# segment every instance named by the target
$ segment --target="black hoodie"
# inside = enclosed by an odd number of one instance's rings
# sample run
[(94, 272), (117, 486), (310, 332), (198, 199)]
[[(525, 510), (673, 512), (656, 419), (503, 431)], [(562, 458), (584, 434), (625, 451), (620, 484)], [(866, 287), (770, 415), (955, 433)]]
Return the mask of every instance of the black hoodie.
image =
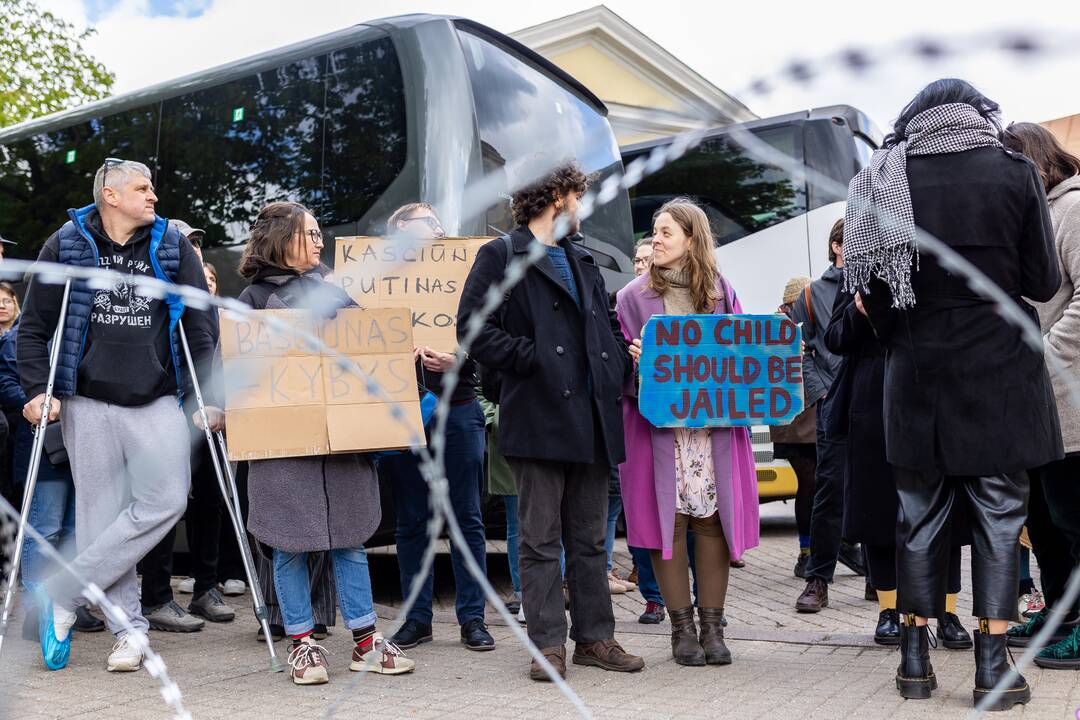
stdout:
[[(123, 406), (140, 406), (177, 392), (177, 376), (171, 350), (168, 307), (164, 300), (145, 296), (136, 285), (120, 282), (112, 288), (94, 291), (84, 351), (78, 369), (76, 394), (82, 396)], [(54, 331), (62, 294), (62, 285), (40, 283), (32, 279), (27, 291), (26, 308), (21, 318), (18, 363), (23, 386), (28, 396), (33, 397), (45, 390), (49, 370), (47, 345)], [(150, 226), (141, 228), (123, 245), (113, 242), (104, 231), (99, 213), (95, 210), (86, 215), (86, 227), (98, 247), (99, 266), (128, 275), (155, 276), (150, 257)], [(208, 377), (216, 338), (210, 312), (186, 308), (182, 319), (200, 376)], [(189, 241), (181, 237), (180, 266), (175, 282), (205, 290), (207, 286), (201, 263)], [(58, 256), (58, 234), (54, 234), (46, 243), (38, 258), (43, 261), (55, 262)], [(180, 356), (183, 377), (187, 378), (186, 361)]]

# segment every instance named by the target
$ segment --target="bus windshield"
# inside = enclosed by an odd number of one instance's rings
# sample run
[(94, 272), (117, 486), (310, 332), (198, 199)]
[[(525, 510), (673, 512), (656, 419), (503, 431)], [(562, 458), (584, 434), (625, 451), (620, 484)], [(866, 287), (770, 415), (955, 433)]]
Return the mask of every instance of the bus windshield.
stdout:
[[(639, 237), (651, 233), (652, 216), (663, 203), (677, 196), (688, 197), (700, 203), (708, 216), (717, 246), (722, 246), (806, 212), (805, 185), (782, 169), (759, 161), (725, 135), (721, 134), (707, 139), (691, 152), (656, 173), (646, 177), (630, 191), (635, 236)], [(800, 162), (802, 158), (802, 126), (788, 124), (752, 130), (755, 137)]]
[[(525, 179), (523, 173), (538, 164), (554, 164), (568, 158), (576, 159), (595, 184), (612, 173), (621, 170), (621, 158), (609, 125), (603, 115), (572, 92), (520, 58), (465, 30), (459, 30), (473, 91), (477, 126), (482, 149), (484, 173), (504, 176), (498, 189), (502, 198), (490, 207), (485, 218), (490, 233), (506, 232), (514, 227), (507, 198), (510, 188), (520, 186)], [(611, 249), (631, 255), (632, 242), (627, 201), (624, 195), (596, 209), (595, 214), (583, 223), (582, 232), (593, 242), (587, 243), (601, 267), (618, 268)]]

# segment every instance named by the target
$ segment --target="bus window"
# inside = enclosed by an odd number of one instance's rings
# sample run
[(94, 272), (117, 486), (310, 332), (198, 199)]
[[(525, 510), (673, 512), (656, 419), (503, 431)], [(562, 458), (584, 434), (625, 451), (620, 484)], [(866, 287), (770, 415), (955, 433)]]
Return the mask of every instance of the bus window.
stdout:
[(208, 245), (244, 243), (248, 236), (251, 221), (261, 206), (272, 200), (295, 200), (318, 210), (321, 201), (322, 127), (325, 55), (301, 60), (164, 102), (161, 128), (159, 185), (162, 215), (178, 217), (206, 230)]
[[(405, 99), (401, 70), (393, 42), (381, 32), (375, 38), (331, 54), (327, 78), (324, 186), (325, 196), (320, 220), (328, 229), (330, 235), (382, 234), (384, 228), (361, 222), (405, 166), (408, 149)], [(384, 218), (395, 208), (379, 214)]]
[[(508, 206), (510, 191), (522, 183), (533, 160), (555, 163), (566, 158), (576, 158), (584, 171), (600, 179), (621, 168), (621, 159), (608, 123), (601, 113), (576, 95), (512, 53), (464, 30), (459, 30), (472, 89), (485, 174), (499, 173), (505, 176), (499, 187), (500, 198), (490, 206), (485, 218), (489, 232), (506, 232), (513, 226)], [(618, 265), (604, 250), (626, 254), (628, 264), (632, 238), (625, 198), (618, 199), (598, 208), (595, 214), (583, 223), (583, 233), (595, 241), (590, 247), (599, 264), (614, 269)]]
[(18, 256), (35, 257), (47, 238), (66, 220), (65, 209), (82, 207), (92, 202), (93, 176), (108, 156), (144, 162), (154, 173), (158, 107), (156, 102), (152, 107), (128, 111), (86, 121), (72, 126), (5, 144), (0, 152), (0, 212), (5, 236), (18, 242)]
[[(651, 230), (652, 216), (664, 202), (678, 196), (686, 196), (700, 203), (708, 216), (717, 245), (721, 246), (806, 212), (805, 185), (782, 169), (757, 160), (727, 137), (720, 135), (706, 140), (697, 148), (660, 171), (646, 177), (630, 191), (635, 233), (641, 235)], [(786, 125), (752, 131), (758, 139), (789, 156), (802, 161), (801, 125)]]

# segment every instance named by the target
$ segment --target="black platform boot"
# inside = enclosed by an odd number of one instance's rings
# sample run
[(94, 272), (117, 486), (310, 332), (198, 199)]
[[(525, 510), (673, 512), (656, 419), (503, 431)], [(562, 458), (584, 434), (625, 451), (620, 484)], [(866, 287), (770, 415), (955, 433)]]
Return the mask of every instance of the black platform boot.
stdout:
[(937, 688), (937, 684), (929, 656), (929, 638), (928, 627), (915, 625), (913, 619), (909, 618), (910, 622), (900, 626), (900, 649), (901, 657), (896, 676), (896, 685), (902, 697), (909, 699), (927, 699), (931, 697), (931, 691)]
[(980, 703), (991, 694), (993, 688), (1010, 669), (1007, 654), (1007, 637), (1003, 634), (986, 634), (977, 631), (974, 635), (975, 658), (976, 662), (975, 687), (972, 697), (975, 705), (986, 711), (998, 711), (1009, 710), (1016, 704), (1026, 704), (1031, 698), (1031, 691), (1024, 677), (1017, 674), (1010, 687), (1006, 688), (992, 703), (985, 707), (981, 707)]

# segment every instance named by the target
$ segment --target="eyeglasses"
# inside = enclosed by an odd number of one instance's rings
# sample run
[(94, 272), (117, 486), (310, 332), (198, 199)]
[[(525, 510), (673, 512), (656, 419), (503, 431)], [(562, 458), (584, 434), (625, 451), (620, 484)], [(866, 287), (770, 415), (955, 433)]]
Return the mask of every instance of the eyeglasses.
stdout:
[(122, 159), (109, 157), (105, 159), (103, 166), (104, 170), (102, 178), (102, 186), (104, 187), (108, 172), (111, 168), (127, 162)]
[(0, 298), (0, 307), (15, 307), (16, 303), (14, 299), (10, 298)]
[(310, 241), (317, 247), (321, 247), (324, 245), (321, 230), (315, 229), (304, 231)]
[(439, 220), (431, 216), (421, 216), (419, 217), (406, 218), (403, 222), (407, 223), (415, 221), (424, 223), (433, 231), (441, 230), (442, 226)]
[(636, 266), (642, 265), (641, 266), (649, 264), (649, 258), (645, 257), (635, 257), (633, 260), (633, 264)]

